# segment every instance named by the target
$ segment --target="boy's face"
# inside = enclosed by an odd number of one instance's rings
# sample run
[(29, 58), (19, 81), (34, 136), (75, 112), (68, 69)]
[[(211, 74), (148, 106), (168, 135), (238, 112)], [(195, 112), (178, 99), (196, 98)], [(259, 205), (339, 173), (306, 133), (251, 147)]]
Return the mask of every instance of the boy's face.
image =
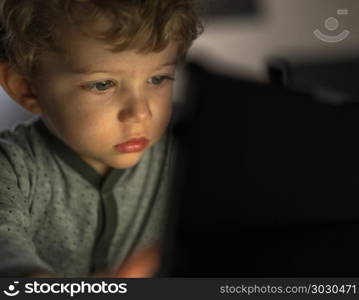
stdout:
[[(146, 149), (158, 141), (168, 125), (171, 114), (171, 98), (173, 81), (171, 79), (174, 75), (176, 65), (177, 51), (174, 43), (160, 53), (138, 54), (134, 51), (127, 51), (116, 53), (109, 50), (110, 46), (74, 31), (66, 33), (63, 47), (66, 51), (66, 55), (58, 53), (46, 53), (40, 60), (40, 76), (32, 85), (40, 106), (43, 120), (50, 130), (76, 152), (80, 157), (97, 170), (101, 174), (105, 174), (110, 167), (117, 168), (126, 168), (136, 165)], [(143, 149), (115, 146), (139, 137), (148, 138), (149, 144)]]

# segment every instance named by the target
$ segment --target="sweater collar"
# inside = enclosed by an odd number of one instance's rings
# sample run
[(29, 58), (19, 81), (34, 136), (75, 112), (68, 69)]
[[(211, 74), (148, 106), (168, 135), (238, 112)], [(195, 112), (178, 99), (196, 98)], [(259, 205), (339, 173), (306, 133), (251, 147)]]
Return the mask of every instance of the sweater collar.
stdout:
[(78, 173), (86, 180), (96, 188), (98, 189), (104, 186), (113, 186), (115, 183), (124, 172), (126, 170), (112, 168), (106, 176), (103, 176), (100, 174), (91, 166), (83, 160), (69, 147), (61, 140), (57, 137), (51, 133), (42, 120), (40, 118), (34, 122), (35, 127), (40, 134), (53, 152), (69, 166)]

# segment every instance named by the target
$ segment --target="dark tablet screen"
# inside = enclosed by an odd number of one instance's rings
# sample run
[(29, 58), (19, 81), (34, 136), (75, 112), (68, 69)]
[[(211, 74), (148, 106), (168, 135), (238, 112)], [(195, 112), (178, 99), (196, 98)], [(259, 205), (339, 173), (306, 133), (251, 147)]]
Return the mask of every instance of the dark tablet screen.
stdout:
[(355, 257), (359, 247), (357, 233), (359, 228), (358, 191), (359, 176), (358, 141), (355, 128), (359, 128), (359, 110), (357, 105), (333, 106), (321, 103), (305, 94), (211, 73), (199, 66), (191, 64), (189, 68), (188, 106), (187, 115), (175, 130), (179, 146), (175, 169), (176, 174), (171, 196), (171, 210), (161, 274), (168, 276), (202, 277), (277, 276), (357, 276), (359, 260)]

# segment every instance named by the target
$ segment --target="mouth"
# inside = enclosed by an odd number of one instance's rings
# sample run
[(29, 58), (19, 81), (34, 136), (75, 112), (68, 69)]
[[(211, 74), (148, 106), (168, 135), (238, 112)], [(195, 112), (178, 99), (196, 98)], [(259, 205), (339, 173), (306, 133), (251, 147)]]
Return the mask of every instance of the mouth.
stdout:
[(115, 148), (118, 152), (125, 153), (131, 153), (143, 151), (149, 144), (150, 142), (147, 138), (143, 137), (139, 137), (141, 138), (134, 138), (127, 141), (123, 143), (116, 145)]

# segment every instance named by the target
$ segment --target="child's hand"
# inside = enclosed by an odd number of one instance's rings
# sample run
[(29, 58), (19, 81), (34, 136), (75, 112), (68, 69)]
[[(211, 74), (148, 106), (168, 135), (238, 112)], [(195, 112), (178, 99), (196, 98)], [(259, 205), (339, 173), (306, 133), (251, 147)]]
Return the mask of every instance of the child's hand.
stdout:
[(147, 247), (136, 252), (127, 259), (125, 261), (121, 266), (118, 271), (112, 274), (102, 274), (98, 273), (90, 277), (99, 277), (122, 278), (141, 278), (152, 277), (158, 269), (160, 260), (160, 247), (158, 244), (154, 244), (154, 245)]
[[(155, 274), (159, 267), (161, 251), (160, 245), (154, 243), (154, 245), (144, 248), (136, 252), (129, 257), (121, 266), (118, 271), (112, 274), (98, 273), (88, 277), (95, 278), (142, 278), (151, 277)], [(50, 274), (41, 273), (32, 274), (27, 277), (38, 278), (46, 278), (57, 277)]]
[(122, 278), (140, 278), (151, 277), (155, 274), (159, 267), (160, 259), (161, 249), (159, 245), (156, 244), (149, 247), (142, 249), (136, 253), (135, 253), (124, 262), (120, 268), (114, 275), (114, 277)]

